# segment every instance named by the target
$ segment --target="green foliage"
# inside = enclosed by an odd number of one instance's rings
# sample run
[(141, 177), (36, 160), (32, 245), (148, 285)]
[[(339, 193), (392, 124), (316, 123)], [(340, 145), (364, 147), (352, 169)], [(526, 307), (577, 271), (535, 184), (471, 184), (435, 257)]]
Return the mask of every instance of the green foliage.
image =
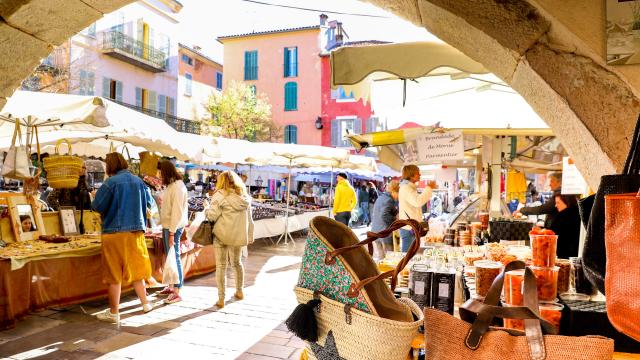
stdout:
[(281, 136), (281, 132), (272, 119), (270, 103), (264, 94), (254, 94), (250, 86), (245, 83), (239, 82), (232, 82), (229, 87), (220, 93), (213, 93), (209, 98), (205, 107), (212, 115), (209, 124), (220, 128), (221, 135), (228, 138), (243, 139), (251, 141), (277, 141), (279, 136)]

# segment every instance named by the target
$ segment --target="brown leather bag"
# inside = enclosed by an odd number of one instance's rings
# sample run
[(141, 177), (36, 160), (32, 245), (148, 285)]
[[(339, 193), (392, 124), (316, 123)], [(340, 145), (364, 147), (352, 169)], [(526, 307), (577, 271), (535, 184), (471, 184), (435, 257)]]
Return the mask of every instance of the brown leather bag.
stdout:
[[(469, 301), (460, 308), (460, 317), (471, 322), (458, 319), (446, 313), (433, 309), (425, 308), (425, 326), (426, 360), (563, 360), (567, 359), (578, 360), (612, 360), (614, 345), (613, 340), (597, 336), (572, 337), (553, 335), (543, 335), (543, 331), (548, 334), (555, 334), (555, 328), (540, 317), (535, 276), (529, 267), (525, 269), (524, 292), (524, 300), (525, 306), (504, 308), (498, 305), (504, 281), (504, 273), (511, 270), (526, 268), (522, 261), (514, 261), (507, 266), (504, 272), (497, 277), (489, 291), (484, 303)], [(503, 318), (523, 319), (525, 323), (525, 332), (492, 327), (491, 324), (496, 317)]]
[(616, 329), (640, 342), (640, 263), (636, 255), (640, 253), (640, 190), (638, 193), (615, 195), (609, 195), (605, 197), (605, 235), (607, 260), (605, 281), (607, 312), (610, 321)]

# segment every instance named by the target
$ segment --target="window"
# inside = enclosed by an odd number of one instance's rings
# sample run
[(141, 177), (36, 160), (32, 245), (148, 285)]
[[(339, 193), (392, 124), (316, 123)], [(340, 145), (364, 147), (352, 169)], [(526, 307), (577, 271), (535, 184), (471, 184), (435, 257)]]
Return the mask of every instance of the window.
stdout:
[(223, 84), (223, 75), (221, 72), (217, 72), (216, 75), (216, 87), (218, 90), (222, 90)]
[(284, 143), (289, 144), (297, 144), (297, 126), (293, 125), (286, 125), (284, 131)]
[(252, 94), (255, 98), (257, 95), (257, 89), (255, 85), (251, 85), (250, 88)]
[(380, 120), (376, 117), (372, 117), (368, 119), (367, 118), (365, 125), (365, 133), (369, 133), (374, 132), (381, 131), (379, 121)]
[(295, 82), (289, 82), (285, 84), (285, 111), (296, 111), (297, 109), (297, 83)]
[(331, 130), (332, 146), (341, 147), (347, 147), (351, 146), (349, 141), (346, 137), (347, 135), (358, 134), (362, 133), (362, 119), (357, 118), (353, 117), (346, 117), (344, 118), (339, 118), (332, 120), (331, 125)]
[(95, 74), (92, 72), (81, 70), (79, 74), (78, 93), (80, 95), (94, 95)]
[(119, 24), (111, 27), (111, 31), (122, 33), (124, 33), (124, 24)]
[(136, 87), (136, 106), (140, 108), (148, 108), (149, 106), (149, 90), (142, 88)]
[(164, 114), (168, 113), (167, 112), (167, 97), (164, 95), (160, 95), (159, 93), (157, 101), (158, 107), (158, 112)]
[(192, 58), (185, 54), (182, 54), (181, 58), (182, 62), (188, 64), (189, 66), (193, 66), (193, 58)]
[(244, 80), (258, 80), (258, 51), (245, 51), (244, 68)]
[(284, 49), (284, 77), (298, 77), (297, 47), (289, 47)]
[(109, 78), (103, 77), (103, 86), (102, 95), (103, 97), (122, 102), (122, 96), (123, 86), (121, 81), (114, 80)]
[(353, 92), (351, 92), (347, 94), (342, 86), (338, 87), (340, 88), (333, 90), (332, 88), (331, 93), (331, 97), (332, 99), (337, 101), (338, 102), (344, 102), (355, 101), (355, 98)]
[(187, 96), (192, 96), (192, 75), (188, 73), (185, 73), (185, 90), (184, 94)]

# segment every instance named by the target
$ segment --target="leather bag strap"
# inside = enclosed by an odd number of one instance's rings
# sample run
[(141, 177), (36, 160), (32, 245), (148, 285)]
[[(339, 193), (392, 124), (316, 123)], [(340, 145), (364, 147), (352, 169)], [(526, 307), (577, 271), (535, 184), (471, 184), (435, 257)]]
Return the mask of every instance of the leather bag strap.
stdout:
[[(464, 309), (468, 311), (477, 312), (477, 316), (465, 340), (466, 346), (471, 349), (478, 349), (484, 335), (488, 330), (495, 317), (504, 318), (523, 319), (525, 324), (525, 334), (529, 347), (530, 355), (532, 360), (543, 360), (546, 356), (542, 328), (548, 333), (555, 334), (557, 331), (555, 327), (540, 317), (537, 293), (537, 285), (535, 276), (532, 270), (526, 267), (523, 261), (515, 261), (508, 264), (504, 271), (495, 279), (483, 304), (476, 304), (474, 309)], [(504, 276), (507, 271), (525, 269), (524, 282), (524, 307), (497, 307), (504, 282)]]
[(626, 160), (624, 165), (623, 174), (640, 174), (640, 115), (639, 115), (634, 132), (630, 149)]

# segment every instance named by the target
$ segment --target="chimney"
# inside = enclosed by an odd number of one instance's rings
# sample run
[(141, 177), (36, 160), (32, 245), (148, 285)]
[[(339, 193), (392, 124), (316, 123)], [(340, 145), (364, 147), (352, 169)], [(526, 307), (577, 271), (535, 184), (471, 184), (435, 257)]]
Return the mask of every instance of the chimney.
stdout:
[(320, 17), (320, 26), (325, 26), (328, 19), (328, 15), (324, 14), (321, 14)]
[(201, 49), (201, 47), (197, 45), (193, 45), (193, 49), (197, 51), (200, 51)]

